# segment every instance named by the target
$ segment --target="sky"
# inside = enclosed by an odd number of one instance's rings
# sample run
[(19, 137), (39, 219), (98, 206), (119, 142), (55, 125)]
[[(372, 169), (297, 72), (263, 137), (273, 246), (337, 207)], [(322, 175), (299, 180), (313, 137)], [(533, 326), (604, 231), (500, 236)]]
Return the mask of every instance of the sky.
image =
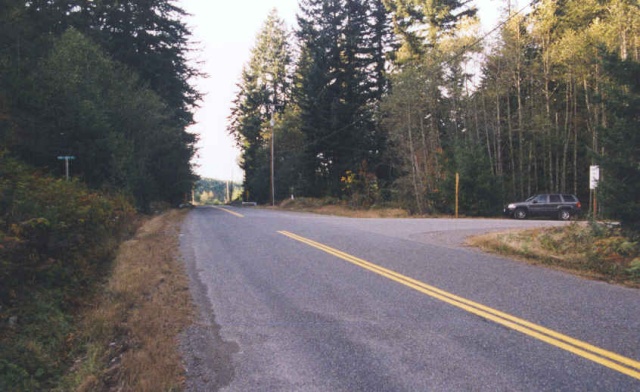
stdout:
[[(237, 89), (236, 85), (240, 79), (242, 68), (249, 60), (257, 36), (272, 9), (276, 8), (280, 17), (284, 20), (290, 29), (295, 27), (298, 8), (298, 0), (227, 0), (223, 1), (201, 0), (179, 0), (175, 3), (191, 15), (185, 22), (191, 31), (195, 49), (192, 60), (200, 71), (208, 75), (208, 78), (198, 78), (192, 82), (204, 97), (195, 113), (196, 124), (191, 127), (189, 131), (200, 135), (198, 156), (195, 160), (197, 174), (203, 177), (241, 182), (244, 174), (237, 164), (239, 153), (234, 141), (227, 133), (228, 118)], [(485, 31), (490, 29), (495, 23), (497, 11), (505, 1), (497, 0), (477, 0)]]

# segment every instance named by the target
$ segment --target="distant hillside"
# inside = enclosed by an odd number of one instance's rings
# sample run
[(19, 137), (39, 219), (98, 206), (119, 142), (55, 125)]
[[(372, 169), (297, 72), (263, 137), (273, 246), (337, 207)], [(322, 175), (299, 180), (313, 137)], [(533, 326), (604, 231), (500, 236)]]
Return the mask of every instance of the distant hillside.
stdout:
[(240, 196), (242, 192), (242, 188), (241, 184), (235, 183), (228, 181), (219, 180), (207, 178), (203, 178), (195, 183), (194, 198), (195, 202), (199, 204), (223, 204), (234, 200)]

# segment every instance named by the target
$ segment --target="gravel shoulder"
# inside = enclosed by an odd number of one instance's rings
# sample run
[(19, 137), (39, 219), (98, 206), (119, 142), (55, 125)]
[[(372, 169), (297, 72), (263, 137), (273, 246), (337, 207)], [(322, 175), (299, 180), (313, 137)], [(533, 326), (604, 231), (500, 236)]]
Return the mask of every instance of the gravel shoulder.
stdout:
[(220, 332), (220, 325), (216, 324), (214, 309), (207, 295), (207, 286), (201, 281), (197, 270), (195, 254), (197, 245), (194, 241), (198, 236), (192, 230), (195, 226), (189, 224), (188, 219), (193, 218), (193, 214), (186, 218), (187, 222), (183, 226), (183, 231), (180, 235), (180, 247), (190, 283), (192, 299), (198, 311), (194, 323), (183, 332), (180, 338), (180, 348), (183, 357), (186, 374), (185, 391), (217, 391), (230, 384), (234, 377), (234, 368), (232, 364), (232, 354), (239, 352), (239, 346), (234, 342), (227, 342), (222, 339)]

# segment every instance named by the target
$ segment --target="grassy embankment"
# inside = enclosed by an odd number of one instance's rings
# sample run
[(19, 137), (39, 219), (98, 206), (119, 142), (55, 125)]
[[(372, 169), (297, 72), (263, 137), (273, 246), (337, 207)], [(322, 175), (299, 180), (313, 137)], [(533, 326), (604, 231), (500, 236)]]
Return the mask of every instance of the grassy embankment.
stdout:
[(277, 208), (288, 210), (317, 213), (316, 214), (341, 216), (357, 218), (400, 218), (409, 217), (409, 213), (405, 210), (399, 208), (389, 207), (355, 208), (350, 206), (345, 202), (331, 198), (318, 199), (314, 198), (305, 198), (301, 197), (294, 200), (287, 199), (279, 204)]
[(0, 152), (0, 391), (92, 390), (174, 390), (180, 388), (183, 370), (176, 352), (178, 331), (188, 322), (192, 311), (186, 278), (177, 260), (177, 228), (183, 214), (176, 210), (147, 221), (133, 239), (122, 244), (123, 240), (131, 237), (140, 221), (127, 197), (90, 190), (79, 182), (50, 177), (20, 163)]
[(186, 212), (173, 210), (149, 220), (139, 229), (135, 237), (121, 245), (112, 274), (100, 295), (96, 299), (94, 307), (85, 313), (78, 342), (82, 343), (83, 355), (79, 357), (74, 367), (63, 383), (63, 389), (82, 391), (109, 391), (114, 390), (137, 391), (181, 391), (184, 378), (184, 371), (178, 349), (178, 335), (191, 322), (194, 312), (190, 297), (188, 280), (178, 259), (178, 242), (179, 226)]
[(601, 280), (633, 287), (640, 288), (640, 242), (637, 234), (627, 233), (618, 228), (612, 228), (598, 223), (576, 222), (568, 226), (489, 234), (468, 239), (468, 244), (479, 247), (484, 250), (508, 256), (514, 256), (521, 260), (535, 264), (540, 264), (592, 279)]

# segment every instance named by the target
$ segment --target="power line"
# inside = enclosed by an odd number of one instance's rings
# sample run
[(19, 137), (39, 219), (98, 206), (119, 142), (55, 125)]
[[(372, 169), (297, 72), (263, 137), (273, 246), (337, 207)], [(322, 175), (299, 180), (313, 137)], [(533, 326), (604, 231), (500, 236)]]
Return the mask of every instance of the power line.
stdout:
[(494, 28), (484, 35), (477, 39), (470, 45), (464, 47), (462, 51), (455, 55), (450, 59), (444, 62), (444, 64), (448, 64), (453, 61), (462, 56), (466, 53), (466, 48), (471, 48), (483, 41), (496, 31), (504, 26), (515, 17), (522, 13), (528, 8), (533, 6), (538, 0), (532, 0), (532, 1), (514, 13), (510, 15), (503, 21), (497, 24)]

